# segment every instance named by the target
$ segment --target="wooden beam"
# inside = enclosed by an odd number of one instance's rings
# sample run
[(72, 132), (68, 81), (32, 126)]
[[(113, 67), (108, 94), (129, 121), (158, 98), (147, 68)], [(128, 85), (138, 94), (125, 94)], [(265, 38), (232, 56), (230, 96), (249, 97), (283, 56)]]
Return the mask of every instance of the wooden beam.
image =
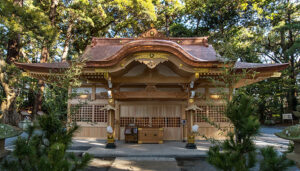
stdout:
[(136, 92), (119, 92), (115, 93), (115, 94), (114, 98), (117, 99), (121, 100), (132, 99), (188, 99), (188, 93), (184, 92), (172, 92), (154, 91), (138, 91)]
[(113, 77), (112, 80), (113, 83), (133, 84), (152, 84), (156, 83), (167, 84), (176, 84), (185, 83), (189, 83), (191, 78), (187, 77), (181, 77), (171, 76), (173, 77), (168, 76), (164, 76), (158, 73), (157, 71), (153, 70), (148, 70), (148, 71), (142, 74), (142, 75), (130, 77)]
[(92, 86), (92, 90), (91, 99), (92, 101), (96, 99), (96, 86), (94, 85)]

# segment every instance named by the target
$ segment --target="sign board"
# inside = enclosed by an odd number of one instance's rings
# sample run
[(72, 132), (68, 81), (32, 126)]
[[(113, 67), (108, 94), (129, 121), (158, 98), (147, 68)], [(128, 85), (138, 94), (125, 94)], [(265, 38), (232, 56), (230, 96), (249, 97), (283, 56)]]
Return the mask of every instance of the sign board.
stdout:
[(286, 113), (288, 114), (282, 114), (282, 119), (285, 120), (292, 120), (293, 118), (291, 113)]
[(186, 125), (186, 120), (184, 119), (181, 120), (182, 125)]

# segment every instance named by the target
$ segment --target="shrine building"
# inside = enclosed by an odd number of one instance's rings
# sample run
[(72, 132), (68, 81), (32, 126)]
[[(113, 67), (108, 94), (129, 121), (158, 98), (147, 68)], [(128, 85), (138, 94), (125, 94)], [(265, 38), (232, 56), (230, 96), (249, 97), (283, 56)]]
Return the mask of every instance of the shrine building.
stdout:
[[(229, 99), (234, 89), (264, 80), (270, 77), (280, 76), (279, 71), (285, 69), (289, 64), (263, 64), (232, 61), (226, 61), (219, 56), (212, 46), (208, 44), (207, 37), (191, 37), (187, 38), (167, 37), (162, 33), (153, 28), (136, 38), (94, 38), (81, 57), (85, 62), (80, 79), (82, 83), (81, 87), (70, 91), (76, 91), (78, 95), (68, 101), (68, 108), (80, 104), (79, 109), (69, 115), (69, 121), (76, 121), (81, 127), (76, 137), (107, 139), (106, 126), (112, 126), (114, 133), (115, 139), (124, 140), (125, 136), (124, 129), (130, 124), (140, 128), (163, 128), (163, 140), (186, 140), (191, 131), (191, 127), (195, 124), (199, 125), (199, 135), (216, 138), (223, 138), (218, 129), (210, 125), (205, 118), (217, 124), (222, 128), (227, 129), (231, 128), (229, 121), (223, 114), (225, 107), (225, 99), (220, 94), (227, 94)], [(52, 63), (15, 63), (31, 77), (46, 80), (51, 75), (59, 74), (70, 67), (71, 61)], [(232, 75), (240, 75), (246, 73), (241, 79), (237, 79), (228, 87), (223, 82), (225, 70), (230, 71)], [(218, 80), (217, 83), (211, 80)]]

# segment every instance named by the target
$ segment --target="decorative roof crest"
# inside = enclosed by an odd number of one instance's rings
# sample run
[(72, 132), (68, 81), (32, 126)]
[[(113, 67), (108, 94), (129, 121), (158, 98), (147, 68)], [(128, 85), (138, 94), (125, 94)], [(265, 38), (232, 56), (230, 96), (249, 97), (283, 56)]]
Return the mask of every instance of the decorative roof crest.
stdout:
[(141, 38), (164, 38), (165, 40), (166, 36), (161, 32), (160, 32), (156, 29), (152, 27), (151, 29), (143, 33), (138, 37)]

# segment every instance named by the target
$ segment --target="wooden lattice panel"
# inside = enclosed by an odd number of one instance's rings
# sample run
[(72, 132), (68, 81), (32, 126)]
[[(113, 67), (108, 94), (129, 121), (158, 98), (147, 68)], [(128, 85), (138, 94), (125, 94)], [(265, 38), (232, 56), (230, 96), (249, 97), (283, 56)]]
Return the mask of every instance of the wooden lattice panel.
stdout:
[(134, 117), (120, 117), (120, 127), (124, 127), (129, 125), (130, 124), (134, 124), (135, 122), (134, 121)]
[(228, 122), (228, 118), (227, 118), (224, 116), (225, 106), (209, 106), (208, 111), (208, 115), (209, 119), (215, 122)]
[(91, 105), (86, 105), (78, 107), (73, 106), (75, 107), (74, 112), (71, 116), (73, 121), (80, 122), (92, 122), (92, 110), (93, 106)]
[(106, 110), (100, 110), (105, 106), (103, 105), (95, 105), (94, 114), (94, 122), (102, 122), (106, 123), (108, 119), (108, 111)]
[(197, 106), (203, 110), (197, 110), (194, 116), (194, 121), (197, 122), (205, 122), (205, 119), (203, 118), (207, 118), (207, 111), (206, 113), (207, 109), (207, 106)]
[(165, 127), (165, 117), (153, 117), (152, 120), (152, 127), (156, 128), (160, 128)]
[(149, 127), (150, 126), (150, 122), (148, 121), (150, 121), (149, 117), (137, 117), (136, 116), (135, 121), (136, 126), (141, 127)]
[(167, 117), (166, 120), (166, 127), (180, 127), (180, 117)]

